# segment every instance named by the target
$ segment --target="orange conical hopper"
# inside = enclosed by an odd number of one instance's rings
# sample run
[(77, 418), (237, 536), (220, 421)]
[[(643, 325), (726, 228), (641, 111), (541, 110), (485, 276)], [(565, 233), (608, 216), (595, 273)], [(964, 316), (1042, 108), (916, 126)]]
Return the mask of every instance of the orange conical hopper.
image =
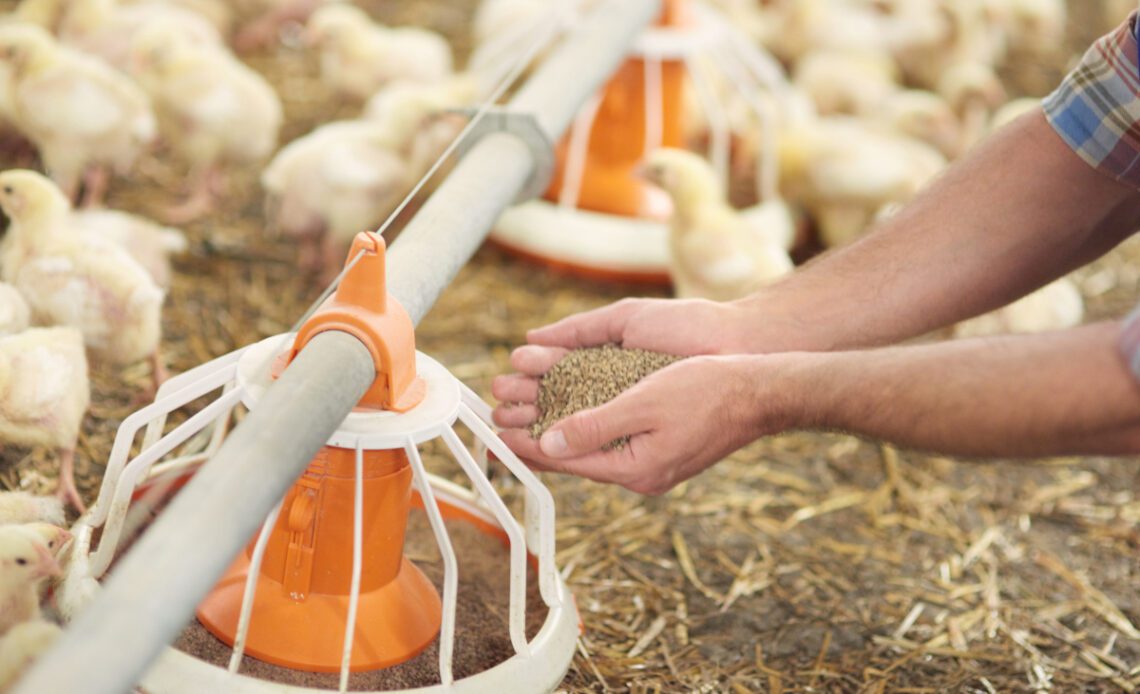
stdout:
[[(340, 670), (353, 566), (353, 528), (355, 451), (325, 446), (287, 494), (269, 540), (257, 581), (246, 647), (247, 654), (277, 665), (309, 671), (332, 672)], [(433, 585), (402, 553), (407, 516), (410, 507), (412, 473), (403, 451), (363, 451), (363, 505), (361, 586), (350, 670), (359, 671), (391, 666), (414, 657), (430, 644), (440, 629), (441, 601)], [(348, 257), (364, 252), (331, 299), (299, 330), (290, 358), (314, 335), (326, 329), (340, 329), (356, 335), (369, 347), (377, 367), (377, 380), (362, 400), (358, 409), (406, 411), (423, 399), (424, 384), (415, 374), (414, 332), (408, 315), (384, 290), (384, 242), (377, 234), (360, 234)], [(253, 546), (251, 542), (199, 607), (198, 617), (204, 626), (227, 644), (234, 644)]]

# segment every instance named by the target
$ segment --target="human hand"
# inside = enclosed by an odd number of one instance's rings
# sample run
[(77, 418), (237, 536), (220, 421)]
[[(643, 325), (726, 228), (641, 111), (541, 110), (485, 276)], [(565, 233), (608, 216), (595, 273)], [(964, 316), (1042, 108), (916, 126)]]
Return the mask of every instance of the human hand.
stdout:
[(495, 378), (492, 391), (497, 400), (509, 404), (498, 408), (512, 410), (512, 421), (521, 421), (529, 414), (531, 422), (537, 418), (538, 379), (572, 349), (613, 344), (629, 349), (642, 349), (684, 356), (733, 353), (737, 348), (735, 337), (743, 321), (738, 309), (732, 305), (703, 300), (625, 299), (604, 307), (571, 316), (547, 326), (529, 331), (527, 336), (529, 344), (515, 350), (511, 356), (511, 366), (517, 373)]
[[(780, 358), (748, 356), (699, 356), (680, 361), (652, 374), (607, 404), (569, 416), (554, 425), (536, 442), (525, 429), (539, 414), (533, 404), (497, 408), (494, 415), (504, 441), (535, 469), (583, 476), (597, 481), (615, 483), (641, 494), (659, 495), (697, 474), (757, 437), (778, 432), (787, 425), (782, 410), (783, 397), (769, 383), (779, 371)], [(495, 396), (502, 400), (533, 402), (537, 397), (537, 381), (506, 377), (495, 382)], [(525, 346), (512, 355), (512, 365), (523, 371), (550, 368), (543, 358), (550, 355)], [(630, 440), (622, 447), (603, 451), (605, 445), (625, 436)]]

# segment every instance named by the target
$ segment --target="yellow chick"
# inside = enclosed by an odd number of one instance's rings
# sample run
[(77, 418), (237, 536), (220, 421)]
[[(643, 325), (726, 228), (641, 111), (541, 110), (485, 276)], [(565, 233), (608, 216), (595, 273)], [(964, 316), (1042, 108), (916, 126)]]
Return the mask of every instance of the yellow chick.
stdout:
[(232, 42), (236, 49), (242, 52), (249, 52), (269, 45), (275, 41), (282, 28), (292, 23), (304, 24), (315, 9), (332, 0), (230, 0), (239, 28)]
[(0, 493), (0, 526), (14, 524), (22, 524), (40, 522), (47, 523), (58, 526), (64, 524), (64, 512), (60, 499), (56, 496), (38, 496), (20, 491), (6, 491)]
[(11, 284), (0, 282), (0, 337), (21, 332), (30, 325), (30, 309), (26, 301), (16, 288)]
[(891, 0), (893, 13), (890, 45), (907, 82), (928, 89), (936, 89), (940, 79), (950, 65), (962, 62), (972, 62), (994, 65), (1003, 57), (1006, 49), (1004, 31), (994, 17), (1001, 8), (991, 0)]
[(37, 25), (52, 33), (57, 31), (66, 11), (65, 0), (21, 0), (12, 14), (17, 21)]
[[(1010, 49), (1016, 52), (1026, 53), (1032, 56), (1043, 56), (1065, 50), (1065, 31), (1067, 19), (1067, 8), (1064, 0), (1003, 0), (1005, 4), (1006, 26)], [(1135, 10), (1138, 4), (1132, 1), (1130, 9)], [(1127, 16), (1126, 12), (1120, 16)]]
[(404, 143), (386, 128), (369, 121), (342, 121), (324, 125), (282, 148), (262, 173), (261, 182), (267, 193), (267, 214), (271, 228), (279, 233), (296, 238), (303, 244), (301, 265), (311, 271), (323, 271), (326, 278), (338, 273), (351, 239), (362, 230), (374, 228), (384, 220), (411, 187), (413, 181), (410, 169), (400, 150)]
[(147, 97), (130, 79), (97, 59), (58, 45), (47, 32), (37, 26), (13, 24), (0, 26), (0, 64), (11, 71), (10, 102), (14, 123), (37, 147), (49, 172), (70, 198), (75, 200), (81, 178), (85, 185), (85, 204), (96, 204), (101, 200), (107, 181), (107, 166), (125, 174), (156, 133), (156, 123)]
[(991, 114), (1007, 101), (1006, 91), (992, 66), (978, 62), (960, 62), (949, 65), (939, 81), (938, 90), (958, 115), (961, 125), (961, 150), (965, 151), (982, 138), (987, 131)]
[(153, 366), (154, 388), (166, 377), (159, 355), (163, 293), (146, 271), (120, 248), (109, 241), (86, 234), (78, 234), (67, 227), (70, 211), (66, 198), (48, 179), (32, 171), (14, 170), (0, 174), (0, 206), (11, 221), (0, 254), (0, 277), (16, 286), (27, 299), (36, 323), (78, 327), (88, 348), (97, 355), (119, 365), (148, 358)]
[(1084, 300), (1074, 283), (1067, 278), (1063, 277), (995, 311), (958, 323), (953, 329), (953, 336), (957, 338), (987, 336), (1003, 334), (1032, 333), (1062, 330), (1077, 326), (1082, 322), (1084, 315)]
[(869, 125), (851, 118), (831, 117), (785, 129), (780, 140), (781, 183), (788, 198), (804, 206), (816, 221), (822, 241), (829, 246), (844, 245), (865, 232), (878, 210), (889, 203), (906, 201), (947, 165), (945, 157), (928, 145), (899, 135), (883, 132)]
[(170, 256), (186, 253), (189, 247), (188, 241), (182, 231), (171, 227), (163, 226), (141, 216), (115, 210), (103, 209), (74, 210), (67, 223), (78, 232), (109, 240), (127, 252), (151, 277), (159, 287), (165, 290), (169, 288), (172, 274)]
[(8, 691), (39, 656), (53, 646), (63, 631), (57, 624), (40, 619), (34, 619), (13, 626), (0, 640), (0, 692)]
[(644, 178), (668, 191), (675, 207), (670, 223), (670, 272), (678, 297), (699, 297), (724, 301), (742, 297), (792, 271), (794, 266), (783, 248), (758, 234), (726, 201), (724, 191), (710, 165), (700, 156), (686, 150), (663, 148), (650, 154), (644, 167)]
[(215, 198), (224, 188), (222, 173), (225, 165), (257, 166), (270, 156), (276, 147), (284, 115), (280, 99), (267, 81), (224, 49), (187, 40), (169, 22), (150, 26), (138, 35), (132, 48), (132, 71), (152, 98), (165, 140), (176, 154), (190, 166), (191, 191), (186, 201), (166, 211), (167, 220), (176, 223), (188, 222), (212, 210)]
[(796, 65), (793, 75), (793, 83), (811, 97), (821, 115), (842, 114), (869, 115), (888, 97), (901, 89), (897, 67), (891, 55), (881, 50), (826, 49), (814, 51), (804, 56)]
[(463, 118), (449, 114), (448, 110), (473, 104), (478, 96), (478, 84), (468, 73), (459, 73), (437, 83), (414, 83), (402, 80), (388, 84), (373, 96), (366, 105), (364, 117), (389, 132), (392, 139), (397, 142), (408, 163), (410, 176), (417, 179), (425, 173), (457, 136), (465, 122)]
[(7, 634), (16, 625), (40, 618), (40, 605), (37, 587), (43, 579), (61, 574), (59, 564), (36, 533), (22, 526), (11, 525), (0, 527), (0, 635)]
[(368, 98), (386, 83), (398, 79), (423, 82), (441, 81), (452, 73), (452, 55), (449, 43), (440, 34), (419, 28), (390, 28), (374, 23), (364, 11), (350, 4), (334, 3), (322, 7), (313, 13), (308, 22), (306, 33), (307, 40), (320, 52), (321, 78), (334, 89), (350, 98), (362, 101)]
[(61, 463), (58, 495), (82, 512), (85, 507), (75, 487), (73, 469), (74, 453), (80, 427), (88, 406), (90, 393), (82, 336), (74, 327), (33, 328), (19, 334), (0, 338), (0, 440), (9, 445), (50, 447), (58, 450)]
[(35, 533), (45, 545), (51, 554), (59, 561), (73, 536), (67, 529), (51, 523), (38, 521), (21, 524), (21, 526)]
[(96, 55), (119, 70), (129, 71), (132, 44), (138, 34), (157, 23), (172, 27), (181, 39), (207, 45), (222, 46), (223, 40), (217, 29), (209, 20), (192, 10), (165, 2), (145, 2), (133, 4), (123, 4), (118, 0), (65, 0), (68, 9), (61, 24), (59, 34), (61, 42), (86, 53)]
[(874, 121), (888, 132), (894, 132), (923, 142), (935, 148), (948, 159), (953, 159), (960, 155), (962, 144), (961, 126), (957, 116), (946, 100), (936, 93), (924, 90), (910, 89), (898, 91), (888, 96), (875, 110)]

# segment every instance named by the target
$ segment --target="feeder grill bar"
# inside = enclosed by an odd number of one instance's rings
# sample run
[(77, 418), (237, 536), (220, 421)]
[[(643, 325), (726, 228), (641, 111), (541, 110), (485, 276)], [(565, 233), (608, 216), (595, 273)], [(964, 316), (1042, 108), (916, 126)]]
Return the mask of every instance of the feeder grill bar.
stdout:
[[(195, 608), (375, 379), (374, 364), (364, 344), (347, 334), (329, 331), (314, 338), (220, 448), (211, 463), (200, 470), (110, 574), (98, 595), (64, 632), (56, 646), (40, 658), (15, 689), (14, 694), (73, 692), (116, 694), (132, 690), (150, 664), (192, 618)], [(523, 188), (537, 165), (529, 148), (518, 136), (495, 132), (473, 146), (393, 244), (388, 264), (388, 288), (418, 324), (488, 233), (496, 218)], [(627, 54), (637, 35), (661, 13), (661, 0), (611, 0), (597, 9), (555, 49), (510, 102), (512, 108), (532, 114), (553, 141), (562, 134), (586, 100), (605, 84)]]

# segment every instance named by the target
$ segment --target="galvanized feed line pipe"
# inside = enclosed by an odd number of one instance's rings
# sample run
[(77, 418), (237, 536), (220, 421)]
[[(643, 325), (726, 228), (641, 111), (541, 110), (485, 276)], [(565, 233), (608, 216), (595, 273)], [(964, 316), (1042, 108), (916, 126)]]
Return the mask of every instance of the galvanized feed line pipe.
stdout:
[[(21, 681), (14, 694), (64, 693), (117, 694), (131, 690), (160, 652), (193, 617), (195, 607), (374, 380), (372, 359), (363, 344), (345, 333), (329, 332), (316, 337), (260, 400), (259, 405), (232, 433), (213, 459), (190, 482), (114, 570), (97, 597), (69, 626), (54, 649), (45, 654)], [(523, 137), (504, 133), (486, 135), (466, 154), (393, 245), (388, 264), (388, 288), (418, 323), (486, 236), (495, 219), (529, 183), (539, 155)], [(550, 141), (564, 132), (583, 103), (611, 77), (637, 36), (660, 13), (660, 0), (610, 0), (582, 23), (535, 72), (510, 103), (510, 110), (533, 114), (533, 121)]]

